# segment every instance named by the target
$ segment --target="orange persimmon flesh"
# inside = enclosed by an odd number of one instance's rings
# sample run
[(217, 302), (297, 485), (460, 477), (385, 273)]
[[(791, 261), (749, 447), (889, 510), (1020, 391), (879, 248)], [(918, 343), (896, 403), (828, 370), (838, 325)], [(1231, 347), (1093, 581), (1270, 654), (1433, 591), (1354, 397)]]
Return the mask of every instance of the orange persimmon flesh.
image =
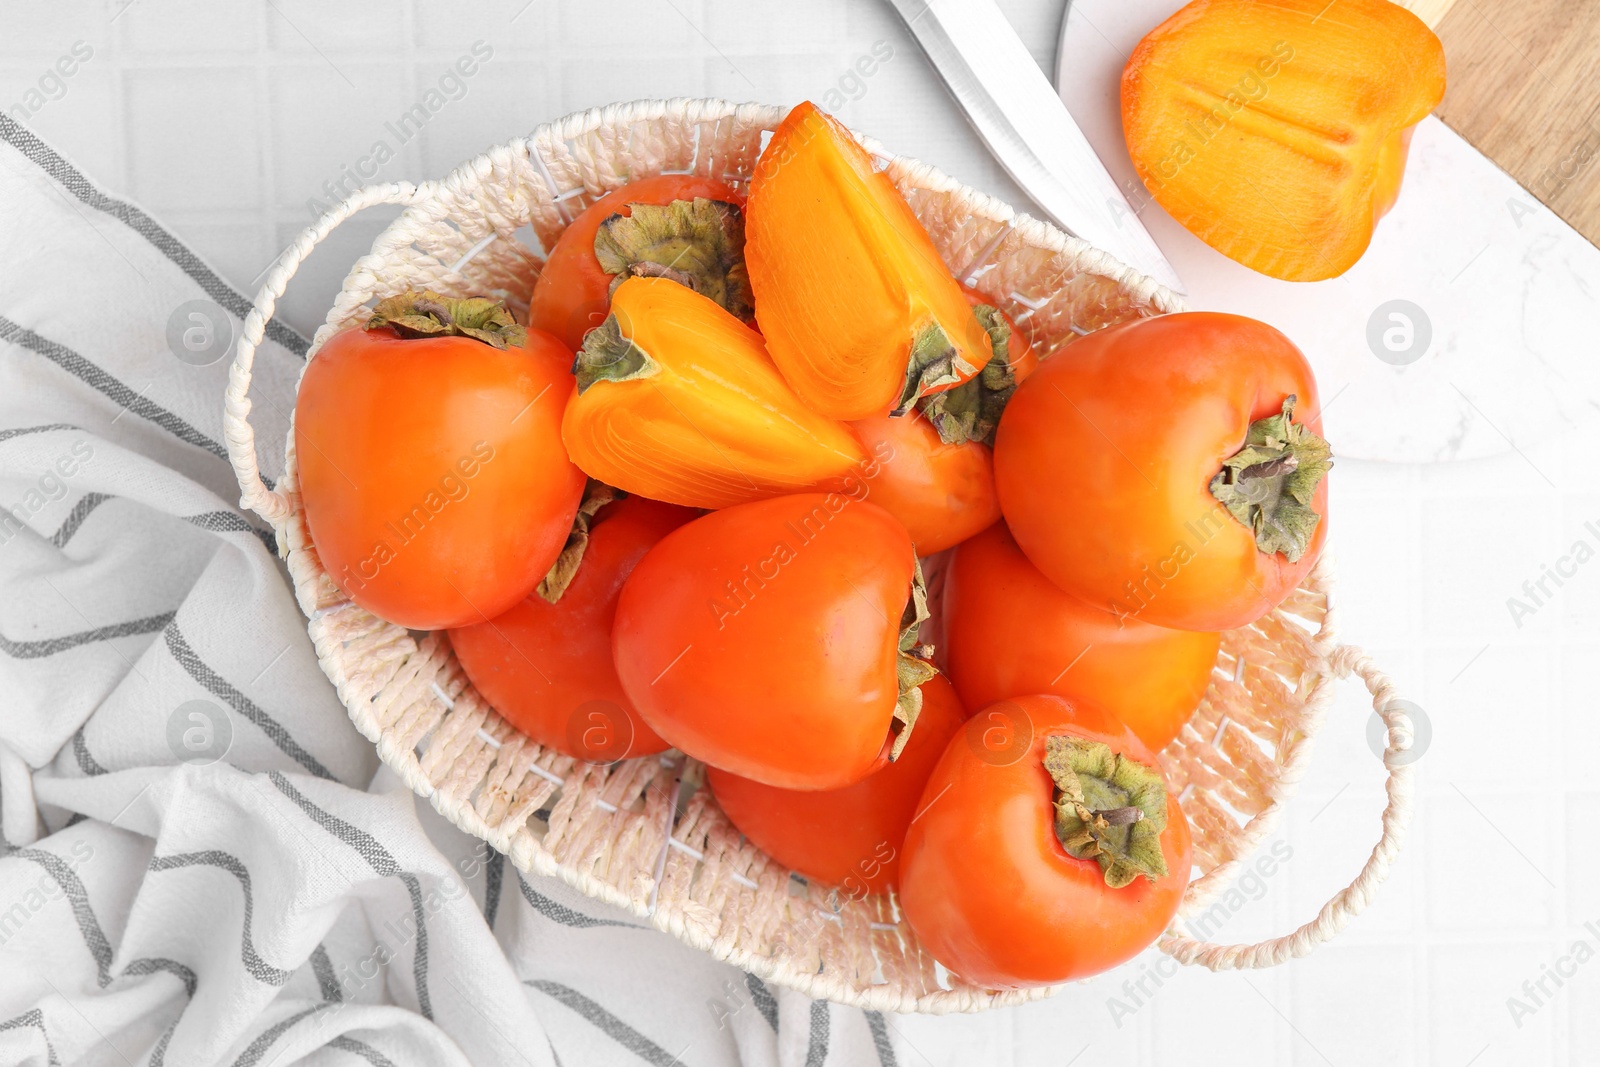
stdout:
[(1138, 173), (1158, 203), (1191, 232), (1223, 254), (1262, 273), (1285, 280), (1312, 282), (1346, 272), (1367, 249), (1376, 222), (1396, 201), (1411, 129), (1443, 99), (1446, 76), (1443, 45), (1423, 21), (1390, 0), (1194, 0), (1146, 36), (1134, 50), (1122, 76), (1122, 115), (1127, 144)]
[(810, 411), (786, 384), (769, 357), (760, 336), (707, 297), (667, 278), (636, 277), (625, 280), (612, 295), (610, 316), (587, 336), (574, 366), (579, 388), (565, 410), (561, 434), (572, 460), (588, 475), (627, 492), (690, 507), (717, 508), (811, 488), (845, 476), (865, 461), (865, 453), (845, 426)]
[(796, 393), (813, 409), (834, 419), (857, 420), (908, 408), (918, 397), (970, 378), (990, 358), (988, 339), (927, 233), (887, 175), (874, 170), (871, 157), (842, 126), (807, 101), (793, 109), (778, 128), (759, 160), (749, 191), (745, 254), (760, 327), (773, 360)]

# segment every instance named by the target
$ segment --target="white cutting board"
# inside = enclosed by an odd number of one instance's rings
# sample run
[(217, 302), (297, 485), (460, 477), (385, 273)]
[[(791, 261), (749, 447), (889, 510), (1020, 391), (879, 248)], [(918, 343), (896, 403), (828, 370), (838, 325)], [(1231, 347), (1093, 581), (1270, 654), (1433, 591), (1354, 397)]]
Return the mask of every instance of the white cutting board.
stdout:
[(1183, 5), (1183, 0), (1073, 0), (1057, 52), (1057, 86), (1066, 105), (1184, 282), (1191, 307), (1250, 315), (1282, 329), (1305, 351), (1316, 369), (1326, 411), (1325, 429), (1337, 452), (1348, 457), (1418, 462), (1479, 457), (1519, 449), (1595, 416), (1600, 407), (1600, 252), (1459, 136), (1432, 117), (1417, 127), (1398, 205), (1380, 223), (1366, 256), (1343, 277), (1316, 283), (1291, 283), (1265, 277), (1222, 256), (1191, 235), (1143, 193), (1126, 150), (1120, 123), (1119, 84), (1126, 57), (1143, 35)]

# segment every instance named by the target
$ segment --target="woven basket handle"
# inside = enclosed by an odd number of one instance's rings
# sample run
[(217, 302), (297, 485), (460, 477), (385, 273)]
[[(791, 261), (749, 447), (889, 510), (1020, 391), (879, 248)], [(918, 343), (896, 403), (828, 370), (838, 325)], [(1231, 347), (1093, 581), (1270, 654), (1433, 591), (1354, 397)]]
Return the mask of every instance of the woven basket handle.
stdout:
[(1382, 834), (1356, 878), (1322, 907), (1317, 916), (1290, 934), (1254, 944), (1216, 944), (1174, 934), (1161, 938), (1159, 948), (1181, 963), (1202, 966), (1212, 970), (1256, 969), (1274, 966), (1292, 958), (1303, 957), (1338, 933), (1370, 903), (1398, 851), (1412, 814), (1412, 766), (1402, 756), (1413, 744), (1413, 724), (1391, 681), (1360, 648), (1340, 644), (1327, 658), (1335, 677), (1360, 676), (1372, 697), (1374, 709), (1387, 725), (1387, 742), (1383, 757), (1388, 773), (1386, 788), (1387, 802), (1381, 818)]
[(247, 419), (253, 403), (248, 399), (254, 356), (286, 286), (313, 249), (347, 219), (367, 207), (385, 204), (409, 205), (433, 196), (434, 184), (399, 182), (364, 187), (322, 215), (315, 224), (302, 231), (272, 266), (243, 323), (243, 328), (235, 349), (225, 396), (223, 421), (225, 445), (242, 492), (240, 506), (250, 508), (277, 527), (288, 518), (291, 508), (286, 495), (267, 486), (259, 473), (254, 430)]

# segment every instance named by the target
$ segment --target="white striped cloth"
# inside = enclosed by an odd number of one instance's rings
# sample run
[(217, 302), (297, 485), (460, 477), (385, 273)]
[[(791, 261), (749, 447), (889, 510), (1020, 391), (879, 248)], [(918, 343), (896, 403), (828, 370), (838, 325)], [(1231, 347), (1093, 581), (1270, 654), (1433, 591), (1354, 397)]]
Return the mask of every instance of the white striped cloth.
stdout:
[[(887, 1018), (778, 991), (555, 882), (525, 878), (475, 840), (453, 829), (379, 765), (320, 672), (269, 532), (237, 508), (238, 493), (220, 441), (225, 358), (204, 367), (178, 358), (168, 340), (169, 317), (190, 300), (219, 304), (234, 331), (249, 302), (138, 208), (108, 197), (10, 117), (0, 118), (0, 622), (0, 1065), (101, 1065), (478, 1064), (824, 1065), (971, 1062), (984, 1046), (983, 1027), (915, 1032), (930, 1021)], [(263, 442), (281, 442), (306, 341), (275, 323), (256, 361), (254, 416)], [(269, 479), (281, 473), (281, 458), (271, 446), (260, 459)]]

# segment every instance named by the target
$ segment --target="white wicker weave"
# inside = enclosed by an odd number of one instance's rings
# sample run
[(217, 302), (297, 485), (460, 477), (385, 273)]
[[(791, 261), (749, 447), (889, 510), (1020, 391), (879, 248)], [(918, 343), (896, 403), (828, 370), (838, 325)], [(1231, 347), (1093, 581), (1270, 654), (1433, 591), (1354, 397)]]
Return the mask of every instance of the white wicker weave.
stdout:
[[(363, 188), (304, 232), (271, 269), (243, 326), (226, 395), (226, 443), (243, 493), (242, 503), (273, 523), (319, 658), (357, 726), (408, 784), (455, 824), (502, 850), (523, 871), (560, 877), (587, 895), (612, 903), (733, 964), (816, 997), (886, 1011), (970, 1011), (1037, 998), (1050, 990), (999, 993), (961, 983), (935, 964), (902, 920), (892, 895), (846, 900), (797, 878), (743, 841), (712, 801), (697, 764), (676, 754), (595, 767), (544, 749), (517, 733), (472, 690), (441, 633), (419, 639), (348, 601), (324, 573), (301, 513), (291, 433), (284, 477), (274, 490), (259, 475), (248, 393), (253, 356), (278, 300), (301, 262), (339, 223), (368, 206), (399, 203), (407, 208), (354, 266), (312, 347), (362, 316), (372, 300), (423, 286), (454, 295), (501, 293), (521, 316), (543, 261), (514, 235), (526, 226), (547, 249), (577, 212), (600, 195), (640, 176), (691, 171), (744, 183), (784, 109), (711, 100), (638, 101), (575, 114), (477, 157), (438, 182)], [(1198, 876), (1161, 948), (1179, 960), (1218, 969), (1269, 966), (1306, 953), (1338, 932), (1369, 900), (1396, 852), (1410, 813), (1410, 770), (1398, 756), (1411, 744), (1411, 724), (1389, 681), (1362, 652), (1335, 642), (1326, 563), (1277, 612), (1224, 638), (1212, 686), (1193, 720), (1161, 756), (1192, 824)], [(1213, 945), (1186, 937), (1182, 920), (1204, 909), (1274, 825), (1285, 798), (1302, 774), (1337, 678), (1362, 678), (1388, 727), (1387, 798), (1380, 839), (1356, 879), (1294, 933), (1256, 945)], [(1042, 356), (1093, 330), (1134, 317), (1182, 309), (1180, 298), (1095, 249), (913, 160), (890, 157), (868, 140), (954, 270), (1026, 326)]]

